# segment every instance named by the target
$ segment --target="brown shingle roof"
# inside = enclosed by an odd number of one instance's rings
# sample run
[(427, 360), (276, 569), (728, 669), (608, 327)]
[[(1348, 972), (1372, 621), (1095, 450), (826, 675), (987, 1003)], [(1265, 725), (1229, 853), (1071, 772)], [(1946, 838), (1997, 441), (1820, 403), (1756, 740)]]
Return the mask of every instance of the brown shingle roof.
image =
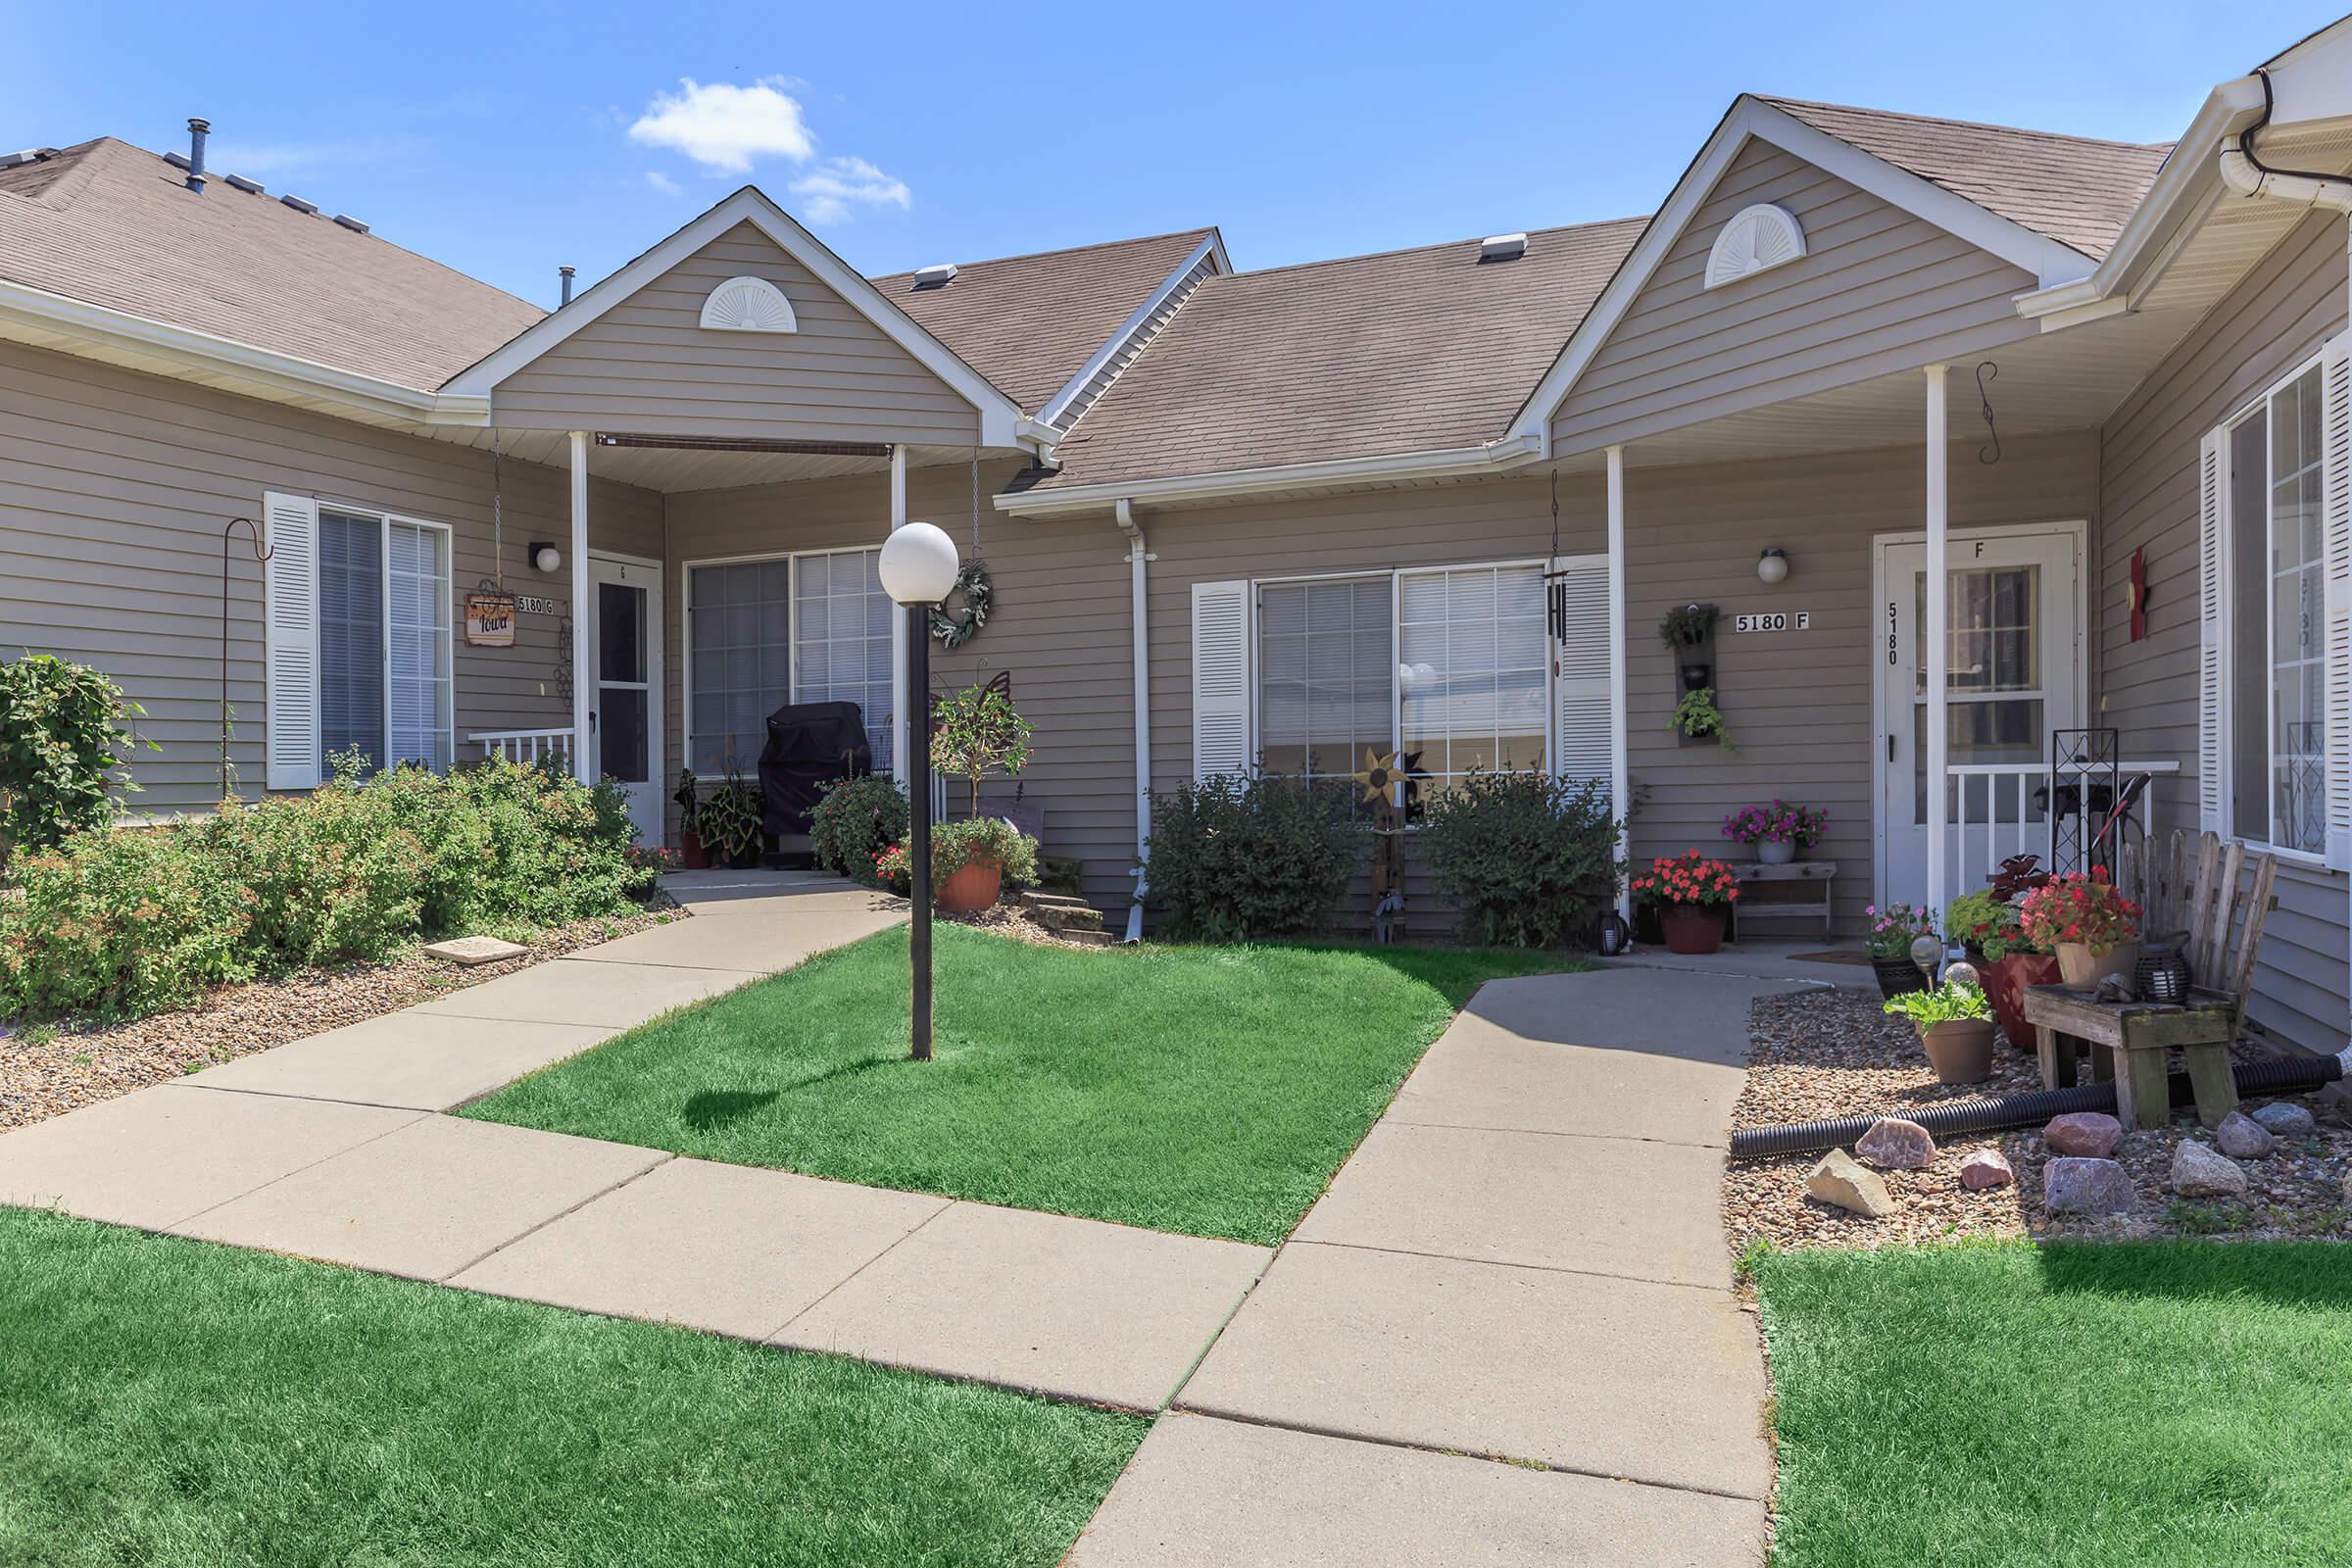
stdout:
[(955, 279), (945, 287), (917, 289), (911, 272), (873, 277), (878, 289), (1029, 413), (1037, 413), (1183, 261), (1215, 230), (1200, 229), (960, 265)]
[(430, 389), (543, 317), (538, 307), (398, 246), (213, 178), (201, 195), (185, 189), (182, 172), (158, 156), (113, 138), (99, 138), (0, 174), (0, 278), (416, 389)]
[(1046, 488), (1476, 445), (1496, 437), (1600, 292), (1648, 220), (1633, 219), (1531, 232), (1523, 259), (1481, 266), (1477, 240), (1209, 278), (1143, 355), (1084, 416), (1058, 450), (1064, 466)]
[(2171, 147), (2111, 141), (1858, 108), (1765, 97), (1760, 99), (1821, 131), (1944, 188), (2023, 226), (2097, 260), (2106, 257)]

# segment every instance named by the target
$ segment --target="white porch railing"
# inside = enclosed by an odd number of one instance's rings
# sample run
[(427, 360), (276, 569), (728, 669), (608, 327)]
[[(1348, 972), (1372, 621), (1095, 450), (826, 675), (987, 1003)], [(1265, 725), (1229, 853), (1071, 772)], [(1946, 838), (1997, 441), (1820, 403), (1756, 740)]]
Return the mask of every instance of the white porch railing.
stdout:
[(568, 758), (572, 752), (573, 729), (565, 728), (468, 733), (466, 739), (469, 744), (481, 746), (483, 758), (502, 757), (511, 761), (531, 764), (551, 756)]
[[(1950, 818), (1953, 836), (1952, 896), (1980, 890), (2006, 859), (2022, 854), (2037, 855), (2044, 869), (2054, 864), (2058, 814), (2043, 795), (2053, 781), (2051, 764), (2045, 760), (1983, 764), (1953, 764), (1946, 768), (1953, 790)], [(2173, 775), (2180, 769), (2174, 760), (2124, 760), (2113, 765), (2119, 788), (2138, 774)], [(2086, 784), (2090, 775), (2108, 773), (2110, 763), (2065, 763), (2059, 765), (2060, 785), (2067, 775)], [(2142, 830), (2155, 831), (2153, 792), (2133, 806)]]

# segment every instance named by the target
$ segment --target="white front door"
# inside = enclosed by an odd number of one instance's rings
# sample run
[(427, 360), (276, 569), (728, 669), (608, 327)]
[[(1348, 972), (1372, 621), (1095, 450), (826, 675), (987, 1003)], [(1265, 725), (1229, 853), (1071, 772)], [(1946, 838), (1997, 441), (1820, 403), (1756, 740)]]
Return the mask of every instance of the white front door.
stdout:
[(597, 777), (616, 779), (625, 789), (631, 816), (646, 843), (661, 844), (663, 835), (662, 663), (661, 566), (642, 559), (596, 555), (591, 558), (589, 649), (593, 665), (590, 757)]
[[(2047, 824), (2037, 769), (2046, 762), (2052, 732), (2082, 725), (2081, 530), (2043, 527), (1955, 533), (1948, 542), (1947, 662), (1946, 899), (1983, 887), (1987, 872), (2010, 854), (2046, 855)], [(1917, 539), (1881, 539), (1876, 546), (1875, 697), (1877, 763), (1877, 896), (1882, 905), (1920, 905), (1927, 901), (1928, 804), (1924, 618), (1926, 546)]]

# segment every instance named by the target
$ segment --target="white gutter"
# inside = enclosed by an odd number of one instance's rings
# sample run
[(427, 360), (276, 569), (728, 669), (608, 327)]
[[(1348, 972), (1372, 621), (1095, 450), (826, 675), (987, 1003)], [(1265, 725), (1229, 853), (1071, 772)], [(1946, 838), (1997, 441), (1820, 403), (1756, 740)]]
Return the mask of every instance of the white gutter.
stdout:
[(2256, 169), (2242, 147), (2242, 133), (2229, 138), (2221, 144), (2216, 165), (2223, 182), (2230, 191), (2245, 198), (2277, 200), (2322, 211), (2352, 214), (2352, 182)]
[(1128, 536), (1131, 591), (1136, 827), (1136, 856), (1135, 886), (1125, 933), (1126, 943), (1140, 942), (1144, 905), (1149, 889), (1147, 881), (1152, 800), (1151, 785), (1147, 564), (1152, 558), (1144, 534), (1135, 519), (1130, 500), (1122, 498), (1113, 504), (1116, 524)]
[(1052, 516), (1115, 509), (1119, 503), (1155, 504), (1239, 499), (1321, 486), (1469, 477), (1522, 469), (1541, 462), (1547, 456), (1542, 434), (1530, 433), (1473, 447), (1336, 460), (1056, 488), (997, 495), (994, 503), (1000, 511), (1025, 516)]
[(67, 335), (80, 342), (166, 363), (181, 370), (227, 373), (284, 399), (327, 404), (369, 416), (431, 424), (487, 425), (489, 399), (416, 389), (13, 282), (0, 280), (0, 336), (15, 337), (10, 325)]

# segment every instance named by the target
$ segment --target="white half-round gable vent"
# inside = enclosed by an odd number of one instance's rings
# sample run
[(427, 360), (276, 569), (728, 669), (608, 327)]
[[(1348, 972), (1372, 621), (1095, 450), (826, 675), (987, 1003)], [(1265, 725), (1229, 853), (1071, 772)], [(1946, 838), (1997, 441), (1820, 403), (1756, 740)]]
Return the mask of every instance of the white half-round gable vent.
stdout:
[(1799, 259), (1806, 254), (1802, 228), (1793, 214), (1775, 204), (1757, 204), (1741, 210), (1723, 226), (1712, 248), (1704, 276), (1704, 287), (1713, 288)]
[(707, 298), (700, 316), (701, 327), (728, 331), (789, 333), (797, 331), (797, 318), (788, 300), (774, 284), (757, 277), (739, 275), (716, 286)]

